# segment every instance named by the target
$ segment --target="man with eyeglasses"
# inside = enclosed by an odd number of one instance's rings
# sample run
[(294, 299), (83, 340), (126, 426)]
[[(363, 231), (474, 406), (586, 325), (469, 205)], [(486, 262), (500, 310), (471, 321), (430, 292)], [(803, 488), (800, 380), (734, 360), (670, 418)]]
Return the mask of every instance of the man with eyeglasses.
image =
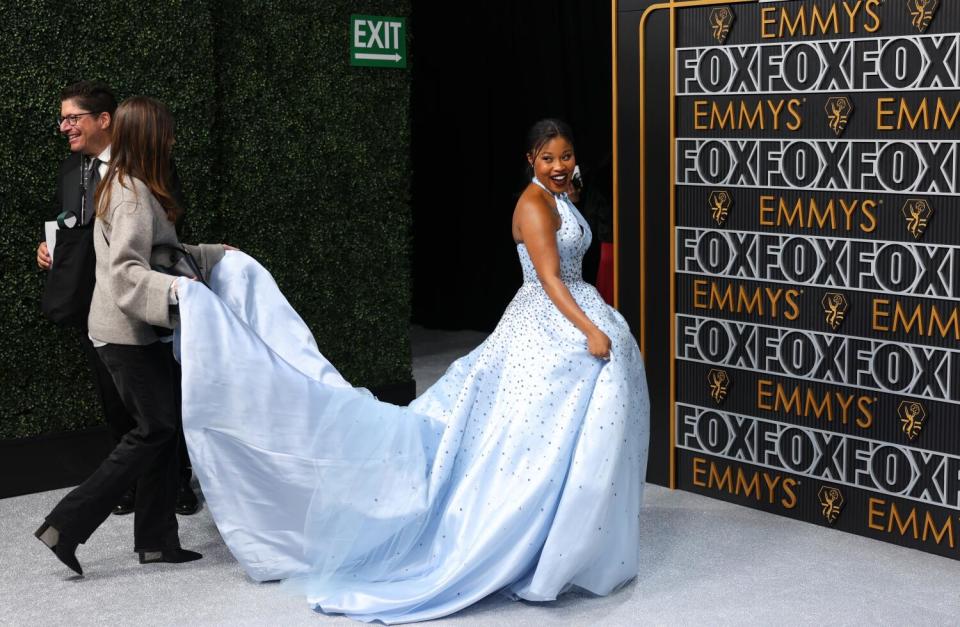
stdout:
[[(111, 124), (117, 103), (114, 93), (105, 83), (93, 81), (80, 81), (64, 88), (60, 93), (61, 104), (57, 122), (60, 133), (66, 137), (72, 154), (63, 161), (58, 174), (54, 205), (55, 215), (74, 214), (78, 226), (89, 224), (95, 218), (94, 195), (97, 183), (106, 174), (110, 158)], [(115, 443), (136, 424), (124, 406), (110, 374), (101, 361), (89, 337), (84, 323), (81, 329), (81, 345), (91, 371), (96, 389), (102, 404), (108, 429)], [(185, 446), (181, 446), (183, 469), (177, 502), (177, 513), (187, 515), (195, 513), (200, 506), (190, 484), (191, 472)], [(118, 515), (129, 514), (134, 510), (135, 492), (133, 486), (113, 510)], [(52, 262), (47, 243), (43, 240), (37, 250), (37, 263), (41, 270), (50, 270)], [(176, 169), (172, 168), (172, 192), (181, 206), (185, 205)]]

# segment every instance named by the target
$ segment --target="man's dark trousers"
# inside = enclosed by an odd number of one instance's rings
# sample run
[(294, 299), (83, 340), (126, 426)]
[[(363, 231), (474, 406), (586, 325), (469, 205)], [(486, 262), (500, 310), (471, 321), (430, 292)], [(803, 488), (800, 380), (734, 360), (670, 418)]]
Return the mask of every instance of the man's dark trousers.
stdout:
[(134, 530), (136, 551), (155, 551), (179, 547), (175, 510), (177, 493), (180, 439), (179, 382), (175, 376), (169, 345), (157, 342), (146, 346), (136, 346), (109, 344), (95, 350), (111, 375), (122, 400), (131, 411), (136, 427), (124, 435), (114, 450), (90, 477), (66, 496), (45, 519), (69, 541), (84, 542), (109, 515), (113, 507), (127, 488), (137, 480)]

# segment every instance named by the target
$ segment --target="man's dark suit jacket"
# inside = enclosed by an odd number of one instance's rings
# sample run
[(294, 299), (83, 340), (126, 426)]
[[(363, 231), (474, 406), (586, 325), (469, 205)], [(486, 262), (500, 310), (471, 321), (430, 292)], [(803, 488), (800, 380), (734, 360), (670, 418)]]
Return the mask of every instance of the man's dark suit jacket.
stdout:
[[(53, 206), (54, 212), (50, 219), (54, 220), (61, 212), (67, 211), (74, 212), (79, 218), (82, 200), (81, 193), (81, 175), (82, 153), (74, 152), (61, 163), (58, 175)], [(171, 193), (182, 208), (186, 208), (180, 180), (177, 174), (175, 164), (171, 159)], [(178, 230), (181, 225), (178, 223)]]

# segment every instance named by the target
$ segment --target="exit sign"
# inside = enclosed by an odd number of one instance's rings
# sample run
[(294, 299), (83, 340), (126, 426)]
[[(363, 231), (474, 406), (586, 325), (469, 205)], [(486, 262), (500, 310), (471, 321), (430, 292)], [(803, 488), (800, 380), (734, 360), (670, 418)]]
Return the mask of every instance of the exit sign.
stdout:
[(396, 17), (356, 15), (351, 15), (351, 65), (357, 66), (405, 68), (407, 64), (406, 53), (405, 19)]

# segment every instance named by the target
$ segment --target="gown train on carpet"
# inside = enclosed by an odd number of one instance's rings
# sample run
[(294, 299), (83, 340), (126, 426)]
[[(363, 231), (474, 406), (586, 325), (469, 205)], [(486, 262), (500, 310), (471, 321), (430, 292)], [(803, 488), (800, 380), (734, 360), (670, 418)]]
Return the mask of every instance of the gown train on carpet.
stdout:
[(539, 283), (524, 245), (517, 245), (525, 280), (489, 339), (450, 366), (445, 375), (406, 408), (378, 401), (367, 390), (351, 387), (321, 353), (308, 327), (290, 306), (268, 272), (248, 255), (230, 250), (214, 270), (210, 290), (197, 282), (181, 281), (177, 348), (183, 369), (183, 423), (193, 467), (222, 538), (247, 573), (257, 581), (284, 579), (304, 592), (315, 609), (368, 621), (407, 622), (447, 615), (501, 589), (526, 600), (551, 600), (571, 586), (606, 595), (638, 574), (639, 517), (647, 455), (649, 404), (642, 359), (627, 324), (580, 275), (580, 262), (590, 239), (589, 227), (565, 197), (556, 198), (563, 223), (557, 235), (562, 277), (582, 309), (613, 341), (610, 361), (591, 357), (582, 334), (554, 306)]

